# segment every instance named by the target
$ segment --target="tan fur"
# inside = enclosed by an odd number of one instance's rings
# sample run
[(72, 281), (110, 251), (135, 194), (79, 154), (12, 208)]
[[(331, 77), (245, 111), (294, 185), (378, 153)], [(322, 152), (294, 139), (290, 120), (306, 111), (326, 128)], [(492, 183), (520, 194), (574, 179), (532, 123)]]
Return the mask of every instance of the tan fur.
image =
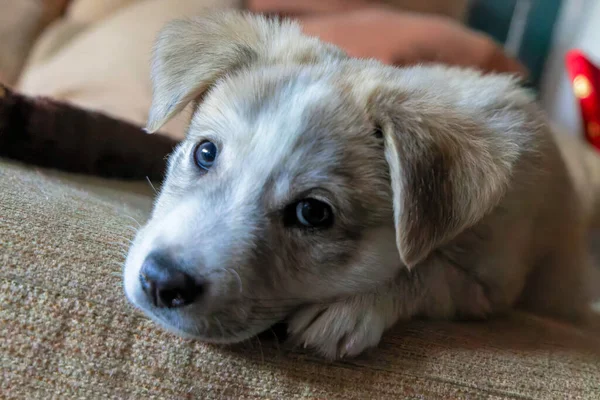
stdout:
[[(351, 59), (334, 47), (301, 35), (297, 25), (236, 13), (171, 23), (159, 36), (153, 63), (154, 98), (147, 130), (155, 131), (191, 102), (198, 102), (186, 139), (171, 156), (168, 174), (151, 218), (135, 239), (125, 266), (125, 288), (128, 299), (170, 330), (210, 341), (233, 342), (245, 339), (286, 318), (292, 339), (330, 358), (353, 356), (378, 343), (383, 332), (398, 321), (417, 316), (436, 318), (481, 318), (517, 307), (573, 321), (585, 320), (588, 310), (586, 235), (595, 197), (583, 198), (578, 191), (584, 186), (571, 162), (568, 169), (548, 125), (534, 100), (512, 77), (439, 66), (391, 68), (374, 61)], [(139, 272), (146, 255), (159, 250), (167, 253), (177, 268), (211, 283), (201, 299), (181, 309), (154, 308), (140, 289)], [(330, 204), (335, 217), (331, 228), (304, 230), (286, 223), (286, 210), (296, 201), (310, 196)], [(200, 174), (191, 157), (196, 143), (212, 140), (220, 150), (216, 163), (208, 173)], [(587, 161), (600, 165), (590, 154)]]
[[(154, 95), (147, 130), (152, 133), (157, 130), (193, 100), (199, 98), (205, 90), (226, 74), (246, 67), (252, 63), (266, 64), (275, 63), (297, 63), (308, 64), (323, 61), (328, 57), (343, 57), (342, 52), (334, 47), (319, 43), (315, 39), (303, 36), (298, 26), (290, 22), (281, 24), (263, 19), (241, 19), (235, 14), (223, 14), (218, 18), (205, 18), (202, 24), (192, 21), (182, 21), (165, 27), (157, 39), (153, 70)], [(203, 57), (197, 58), (196, 63), (190, 64), (186, 55), (196, 54), (202, 51)], [(212, 43), (222, 43), (221, 47), (213, 47)]]

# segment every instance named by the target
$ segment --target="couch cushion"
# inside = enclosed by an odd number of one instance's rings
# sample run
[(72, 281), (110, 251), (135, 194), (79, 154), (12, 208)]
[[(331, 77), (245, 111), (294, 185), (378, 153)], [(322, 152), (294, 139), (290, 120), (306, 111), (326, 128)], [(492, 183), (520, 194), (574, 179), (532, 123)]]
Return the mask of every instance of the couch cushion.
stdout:
[(0, 82), (10, 85), (15, 83), (27, 58), (28, 54), (42, 30), (63, 13), (69, 0), (21, 0), (17, 1), (11, 0), (0, 0), (0, 44)]
[(386, 337), (380, 348), (359, 359), (330, 364), (300, 351), (285, 351), (273, 340), (254, 340), (233, 347), (220, 347), (178, 338), (159, 329), (127, 303), (121, 287), (121, 263), (136, 220), (141, 222), (151, 206), (150, 190), (145, 183), (131, 184), (68, 176), (0, 161), (0, 398), (313, 398), (342, 399), (387, 398), (597, 398), (600, 392), (600, 341), (595, 335), (523, 314), (486, 323), (418, 322), (403, 324)]
[[(102, 8), (105, 16), (96, 22), (86, 21), (85, 14), (94, 14), (89, 1), (76, 5), (71, 14), (56, 22), (52, 29), (47, 30), (41, 35), (19, 80), (17, 87), (24, 94), (51, 97), (58, 100), (63, 100), (78, 106), (107, 113), (112, 116), (141, 126), (145, 126), (151, 102), (150, 62), (152, 45), (159, 30), (170, 20), (200, 15), (209, 11), (239, 8), (241, 0), (140, 0), (133, 2), (129, 1), (98, 5), (97, 11)], [(162, 131), (177, 139), (182, 139), (189, 120), (191, 107), (187, 107), (185, 112), (168, 122)]]

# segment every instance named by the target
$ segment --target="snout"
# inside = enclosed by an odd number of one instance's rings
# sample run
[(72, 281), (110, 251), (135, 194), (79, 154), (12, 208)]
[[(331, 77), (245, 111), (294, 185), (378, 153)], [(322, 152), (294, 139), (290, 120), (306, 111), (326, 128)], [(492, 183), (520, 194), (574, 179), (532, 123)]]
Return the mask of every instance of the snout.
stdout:
[(139, 275), (140, 284), (147, 299), (156, 307), (163, 308), (179, 308), (193, 303), (201, 298), (206, 289), (206, 283), (198, 280), (194, 278), (181, 269), (173, 260), (160, 253), (152, 253), (147, 256), (143, 262)]
[[(207, 201), (197, 201), (200, 196), (208, 196), (204, 193), (195, 193), (175, 202), (169, 202), (170, 208), (154, 214), (144, 227), (137, 233), (125, 261), (124, 270), (124, 292), (133, 305), (163, 327), (180, 336), (196, 338), (212, 342), (229, 343), (246, 339), (285, 317), (289, 305), (275, 307), (268, 302), (269, 297), (280, 297), (269, 293), (267, 286), (271, 281), (252, 274), (254, 265), (247, 261), (254, 260), (252, 249), (255, 231), (242, 229), (248, 224), (248, 218), (240, 219), (240, 214), (246, 215), (246, 210), (235, 209), (237, 213), (209, 212), (214, 209), (219, 210), (219, 205)], [(223, 197), (209, 196), (210, 200), (219, 198)]]

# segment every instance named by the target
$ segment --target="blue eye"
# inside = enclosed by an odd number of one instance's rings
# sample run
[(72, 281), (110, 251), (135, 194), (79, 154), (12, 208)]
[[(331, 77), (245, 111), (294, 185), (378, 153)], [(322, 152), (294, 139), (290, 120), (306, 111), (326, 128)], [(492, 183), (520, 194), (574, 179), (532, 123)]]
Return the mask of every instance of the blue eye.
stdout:
[(211, 168), (217, 156), (218, 151), (217, 146), (213, 143), (209, 141), (204, 141), (196, 146), (194, 153), (194, 160), (197, 166), (206, 171)]
[(302, 226), (309, 227), (326, 227), (332, 224), (333, 218), (333, 214), (329, 205), (321, 201), (314, 199), (308, 198), (297, 203), (295, 208), (296, 210), (296, 219)]

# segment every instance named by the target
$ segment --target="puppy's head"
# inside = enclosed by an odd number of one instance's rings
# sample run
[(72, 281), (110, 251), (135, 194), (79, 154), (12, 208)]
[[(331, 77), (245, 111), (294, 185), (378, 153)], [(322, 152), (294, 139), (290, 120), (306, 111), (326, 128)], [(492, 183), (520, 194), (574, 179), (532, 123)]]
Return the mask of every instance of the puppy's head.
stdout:
[[(339, 49), (302, 35), (297, 25), (241, 14), (226, 14), (171, 24), (159, 35), (153, 62), (154, 96), (147, 129), (154, 132), (191, 102), (197, 103), (187, 136), (170, 157), (168, 173), (149, 222), (138, 232), (125, 265), (125, 292), (131, 301), (161, 324), (179, 333), (217, 342), (234, 342), (250, 337), (280, 320), (304, 304), (372, 290), (394, 277), (401, 268), (411, 268), (427, 258), (432, 251), (472, 225), (499, 202), (519, 151), (518, 134), (497, 139), (492, 128), (479, 122), (480, 115), (456, 94), (458, 88), (469, 90), (463, 78), (483, 79), (474, 73), (432, 68), (397, 70), (373, 62), (348, 59)], [(511, 80), (498, 78), (487, 86), (497, 90), (512, 90)]]

